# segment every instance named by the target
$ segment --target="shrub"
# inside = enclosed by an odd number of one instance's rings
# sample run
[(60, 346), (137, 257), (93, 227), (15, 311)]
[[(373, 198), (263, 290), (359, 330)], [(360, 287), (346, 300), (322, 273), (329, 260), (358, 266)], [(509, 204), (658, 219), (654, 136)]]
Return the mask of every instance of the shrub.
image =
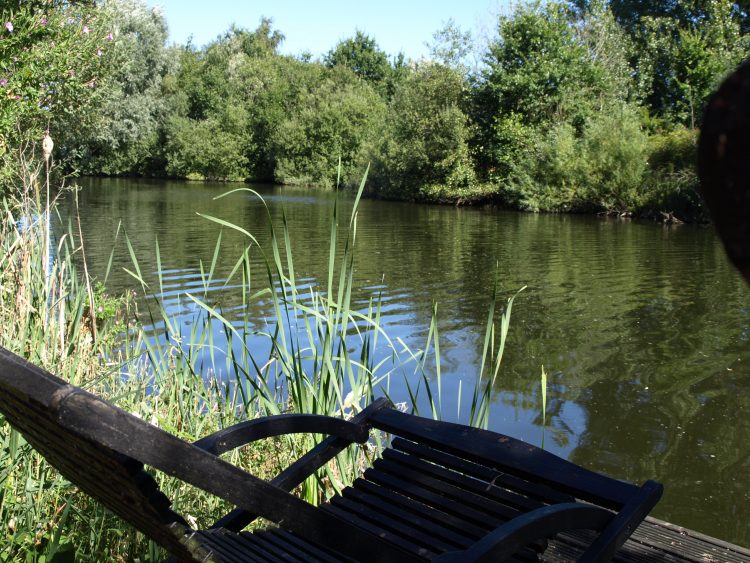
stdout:
[(467, 117), (461, 107), (467, 86), (465, 79), (459, 72), (446, 66), (437, 64), (423, 64), (417, 66), (397, 87), (390, 106), (383, 141), (375, 148), (373, 183), (378, 194), (393, 197), (411, 199), (423, 196), (437, 190), (449, 192), (470, 187), (475, 183), (475, 174), (467, 143), (470, 131)]
[(364, 147), (371, 143), (374, 136), (382, 127), (382, 122), (385, 116), (385, 102), (368, 83), (357, 78), (352, 72), (342, 68), (334, 68), (329, 77), (303, 95), (297, 112), (282, 123), (274, 140), (277, 161), (275, 173), (276, 180), (288, 184), (313, 184), (330, 187), (335, 184), (337, 177), (337, 161), (341, 158), (343, 178), (346, 184), (353, 185), (360, 177), (365, 165)]
[(640, 207), (640, 213), (660, 218), (664, 215), (686, 221), (708, 221), (708, 215), (698, 191), (698, 180), (696, 168), (696, 156), (698, 130), (684, 127), (679, 127), (675, 129), (657, 132), (649, 138), (649, 169), (644, 181), (643, 196)]
[(232, 116), (232, 109), (227, 110), (228, 121), (235, 122), (233, 127), (227, 127), (217, 119), (196, 120), (185, 117), (172, 117), (167, 126), (166, 152), (167, 164), (166, 171), (171, 175), (179, 177), (218, 180), (244, 179), (247, 174), (247, 154), (248, 134), (241, 125), (243, 113), (241, 109)]
[(571, 124), (563, 123), (552, 127), (537, 147), (528, 151), (514, 167), (508, 183), (503, 192), (507, 200), (525, 209), (540, 211), (605, 211), (624, 212), (631, 211), (640, 204), (641, 190), (647, 159), (647, 138), (634, 111), (626, 104), (608, 108), (589, 119), (579, 135)]

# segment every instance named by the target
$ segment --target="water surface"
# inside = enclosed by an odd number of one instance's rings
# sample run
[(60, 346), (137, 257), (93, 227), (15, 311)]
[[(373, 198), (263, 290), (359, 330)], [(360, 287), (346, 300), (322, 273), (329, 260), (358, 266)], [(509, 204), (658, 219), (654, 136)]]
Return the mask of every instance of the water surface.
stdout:
[[(460, 380), (468, 390), (478, 370), (489, 299), (496, 269), (503, 301), (525, 285), (514, 307), (508, 344), (493, 402), (490, 427), (538, 445), (542, 439), (540, 377), (542, 364), (549, 375), (546, 448), (583, 465), (632, 482), (654, 477), (666, 484), (666, 493), (653, 515), (749, 547), (750, 541), (750, 291), (728, 264), (712, 228), (693, 226), (668, 227), (592, 217), (544, 215), (364, 200), (359, 211), (356, 262), (357, 305), (364, 308), (369, 298), (382, 292), (384, 321), (390, 334), (416, 347), (423, 346), (434, 305), (437, 301), (442, 358), (444, 412), (455, 418), (455, 395)], [(220, 226), (197, 215), (198, 211), (239, 225), (266, 241), (268, 226), (265, 208), (249, 192), (215, 200), (232, 185), (130, 180), (88, 180), (79, 195), (82, 225), (91, 270), (100, 277), (105, 271), (119, 222), (128, 234), (145, 276), (153, 281), (157, 267), (153, 245), (158, 237), (166, 286), (163, 295), (172, 313), (186, 317), (194, 312), (183, 293), (201, 287), (200, 262), (210, 265)], [(290, 229), (299, 282), (314, 286), (326, 280), (332, 194), (308, 190), (258, 186), (278, 223), (283, 204)], [(131, 268), (128, 253), (121, 239), (116, 246), (108, 288), (112, 293), (139, 286), (122, 268)], [(241, 235), (225, 230), (216, 272), (227, 274), (247, 242)], [(241, 306), (241, 296), (216, 286), (215, 303), (227, 310)], [(353, 201), (344, 198), (341, 216), (345, 225)], [(255, 314), (260, 325), (273, 315), (261, 307)], [(407, 399), (405, 388), (392, 385), (395, 398)], [(261, 253), (254, 253), (256, 269), (260, 277)]]

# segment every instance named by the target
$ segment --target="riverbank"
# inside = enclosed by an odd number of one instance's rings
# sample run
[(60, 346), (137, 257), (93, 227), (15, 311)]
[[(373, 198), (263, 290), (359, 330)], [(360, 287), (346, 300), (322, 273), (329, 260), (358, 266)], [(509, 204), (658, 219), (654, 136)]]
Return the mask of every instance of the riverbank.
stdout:
[[(366, 186), (362, 197), (376, 200), (462, 207), (482, 207), (534, 213), (565, 213), (626, 219), (635, 218), (663, 224), (698, 223), (702, 224), (709, 223), (710, 219), (698, 190), (697, 174), (691, 169), (655, 176), (652, 182), (641, 190), (639, 205), (613, 209), (606, 209), (588, 204), (584, 205), (546, 208), (530, 207), (512, 201), (510, 192), (487, 182), (456, 189), (440, 186), (426, 186), (407, 197), (394, 194), (385, 194)], [(126, 180), (178, 181), (189, 183), (213, 184), (217, 183), (274, 186), (284, 186), (295, 189), (319, 189), (325, 192), (333, 189), (305, 183), (288, 183), (256, 182), (250, 179), (238, 178), (217, 181), (195, 176), (190, 178), (157, 176), (94, 176), (90, 178), (108, 178)], [(346, 186), (345, 190), (352, 193), (356, 192), (357, 186)]]
[[(670, 131), (646, 133), (638, 129), (640, 144), (638, 150), (627, 149), (632, 138), (604, 139), (611, 136), (609, 129), (592, 139), (568, 139), (572, 144), (565, 155), (560, 155), (556, 144), (540, 141), (511, 164), (507, 175), (486, 173), (482, 177), (475, 171), (476, 162), (465, 169), (466, 163), (453, 163), (453, 168), (437, 177), (425, 171), (393, 178), (388, 175), (389, 166), (375, 160), (371, 174), (369, 165), (363, 168), (351, 165), (347, 168), (340, 162), (323, 176), (260, 176), (261, 183), (327, 191), (338, 189), (355, 192), (361, 188), (360, 177), (352, 177), (352, 170), (369, 171), (363, 194), (373, 199), (459, 206), (492, 206), (502, 209), (539, 213), (573, 213), (625, 218), (633, 217), (661, 223), (708, 223), (710, 219), (700, 195), (696, 166), (697, 129), (678, 128)], [(237, 175), (219, 179), (199, 173), (169, 175), (162, 171), (154, 171), (145, 177), (156, 179), (173, 179), (191, 182), (257, 183), (251, 178)], [(334, 171), (336, 182), (329, 180)]]

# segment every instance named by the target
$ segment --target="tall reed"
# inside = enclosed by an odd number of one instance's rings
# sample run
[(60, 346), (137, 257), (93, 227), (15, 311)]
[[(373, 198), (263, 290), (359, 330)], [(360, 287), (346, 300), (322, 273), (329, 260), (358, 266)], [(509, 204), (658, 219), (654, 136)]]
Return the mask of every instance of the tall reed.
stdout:
[[(205, 314), (205, 319), (191, 326), (203, 326), (207, 329), (193, 334), (189, 339), (169, 337), (170, 341), (181, 341), (189, 350), (206, 346), (213, 350), (217, 343), (207, 341), (215, 332), (211, 321), (218, 321), (227, 340), (219, 346), (228, 353), (231, 365), (229, 371), (235, 375), (234, 388), (248, 404), (255, 404), (256, 414), (277, 414), (282, 410), (341, 416), (350, 416), (368, 404), (376, 394), (386, 394), (388, 378), (420, 354), (411, 354), (402, 360), (400, 351), (380, 324), (380, 298), (376, 295), (365, 312), (352, 308), (358, 207), (367, 177), (366, 173), (361, 182), (345, 231), (339, 228), (340, 205), (336, 198), (331, 212), (328, 275), (319, 288), (313, 287), (301, 293), (296, 280), (290, 233), (286, 217), (282, 210), (281, 231), (277, 230), (267, 206), (270, 247), (265, 249), (253, 235), (241, 227), (214, 216), (202, 215), (205, 219), (241, 233), (246, 237), (247, 247), (224, 282), (238, 284), (246, 300), (239, 319), (227, 319), (223, 311), (198, 295), (187, 295)], [(317, 475), (307, 480), (302, 487), (302, 496), (315, 504), (350, 483), (366, 461), (360, 447), (350, 447)], [(264, 332), (250, 330), (249, 300), (270, 297), (275, 321), (271, 330)], [(251, 284), (249, 256), (252, 249), (263, 254), (266, 283), (257, 291)], [(308, 449), (321, 437), (305, 436), (290, 440), (287, 447), (296, 454)], [(259, 337), (267, 340), (269, 355), (260, 359), (248, 343), (252, 338), (255, 343)], [(249, 188), (238, 188), (218, 197), (233, 197), (250, 194), (266, 206), (261, 195)], [(210, 285), (215, 263), (214, 258), (204, 285)], [(139, 271), (137, 261), (132, 253), (135, 273)], [(214, 257), (218, 254), (220, 239)]]

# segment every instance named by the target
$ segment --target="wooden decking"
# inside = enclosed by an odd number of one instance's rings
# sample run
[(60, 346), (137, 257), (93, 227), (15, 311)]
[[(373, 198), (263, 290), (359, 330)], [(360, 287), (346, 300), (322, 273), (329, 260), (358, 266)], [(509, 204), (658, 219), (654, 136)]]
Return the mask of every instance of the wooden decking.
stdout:
[[(618, 552), (613, 561), (624, 563), (651, 562), (750, 563), (750, 550), (673, 524), (649, 517), (643, 522), (632, 536)], [(543, 561), (556, 562), (575, 560), (586, 534), (572, 534), (552, 543), (544, 554)]]

